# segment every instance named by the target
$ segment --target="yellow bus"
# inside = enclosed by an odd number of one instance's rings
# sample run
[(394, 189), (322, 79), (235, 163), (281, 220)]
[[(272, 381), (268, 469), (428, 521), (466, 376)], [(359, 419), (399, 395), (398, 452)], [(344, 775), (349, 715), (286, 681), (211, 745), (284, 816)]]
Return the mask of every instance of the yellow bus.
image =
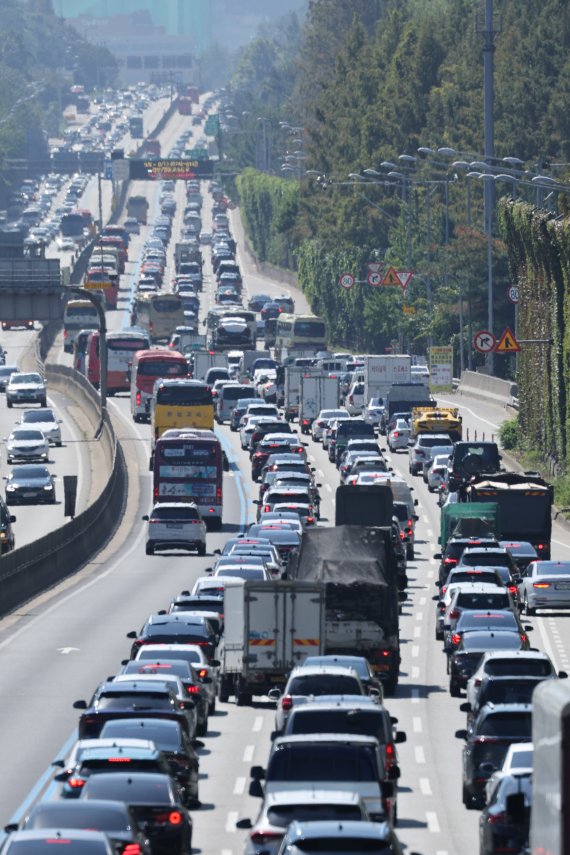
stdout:
[(187, 378), (173, 379), (162, 378), (155, 382), (150, 405), (151, 435), (151, 461), (156, 442), (167, 429), (201, 429), (214, 430), (214, 405), (211, 387), (204, 382)]
[(323, 319), (313, 315), (298, 315), (282, 313), (277, 319), (275, 338), (275, 346), (276, 354), (280, 354), (284, 350), (296, 350), (306, 348), (313, 348), (317, 351), (325, 349), (327, 342), (327, 328), (326, 323)]
[(146, 330), (152, 343), (168, 342), (178, 326), (183, 326), (185, 322), (183, 303), (178, 295), (166, 292), (153, 292), (151, 293), (140, 293), (135, 296), (132, 308), (131, 319), (131, 325)]

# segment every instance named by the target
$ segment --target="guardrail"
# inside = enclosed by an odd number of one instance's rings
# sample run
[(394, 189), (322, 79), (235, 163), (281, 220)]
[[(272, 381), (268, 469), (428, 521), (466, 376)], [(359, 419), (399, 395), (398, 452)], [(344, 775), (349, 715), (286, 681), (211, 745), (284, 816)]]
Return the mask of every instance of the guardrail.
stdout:
[(518, 408), (518, 388), (516, 382), (506, 380), (482, 373), (467, 370), (463, 372), (461, 378), (457, 380), (456, 393), (460, 394), (464, 393), (487, 400), (491, 399), (504, 405)]

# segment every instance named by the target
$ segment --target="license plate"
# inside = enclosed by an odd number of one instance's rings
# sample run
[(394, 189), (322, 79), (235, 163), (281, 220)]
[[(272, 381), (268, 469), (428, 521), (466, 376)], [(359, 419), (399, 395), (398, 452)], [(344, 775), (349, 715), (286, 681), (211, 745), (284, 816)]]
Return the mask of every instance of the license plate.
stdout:
[(166, 526), (167, 529), (171, 529), (180, 530), (182, 529), (182, 524), (171, 523), (167, 523)]
[(31, 491), (26, 491), (21, 494), (24, 498), (31, 498), (35, 496), (36, 495), (35, 492)]
[(557, 590), (570, 590), (570, 582), (561, 582), (557, 584), (555, 586), (556, 591)]

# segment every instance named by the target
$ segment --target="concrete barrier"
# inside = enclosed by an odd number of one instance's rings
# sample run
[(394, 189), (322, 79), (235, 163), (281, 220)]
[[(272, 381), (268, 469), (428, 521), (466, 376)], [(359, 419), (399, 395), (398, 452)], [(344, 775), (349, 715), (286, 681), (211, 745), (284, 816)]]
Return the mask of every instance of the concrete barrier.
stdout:
[(513, 402), (518, 402), (518, 391), (516, 382), (501, 379), (493, 376), (482, 373), (470, 371), (464, 371), (457, 389), (457, 394), (465, 393), (473, 397), (495, 401), (508, 406), (513, 406)]

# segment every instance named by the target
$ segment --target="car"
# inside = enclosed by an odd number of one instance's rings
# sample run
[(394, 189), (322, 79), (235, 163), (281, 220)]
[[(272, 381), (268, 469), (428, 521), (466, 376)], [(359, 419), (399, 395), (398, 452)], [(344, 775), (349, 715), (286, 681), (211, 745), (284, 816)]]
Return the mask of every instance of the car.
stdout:
[(137, 219), (133, 217), (127, 217), (124, 222), (124, 227), (126, 231), (130, 234), (140, 234), (140, 225)]
[(448, 434), (420, 434), (416, 439), (413, 445), (409, 447), (409, 471), (411, 475), (416, 475), (422, 472), (424, 462), (431, 459), (431, 453), (430, 449), (435, 446), (440, 447), (439, 453), (442, 453), (441, 448), (449, 447), (450, 453), (453, 448), (453, 443)]
[(12, 431), (9, 436), (4, 438), (6, 448), (7, 464), (24, 461), (34, 461), (49, 462), (49, 444), (48, 440), (41, 430), (16, 426)]
[(446, 481), (448, 471), (447, 464), (448, 457), (445, 455), (436, 455), (432, 460), (427, 472), (427, 484), (429, 492), (439, 492), (440, 488), (443, 488)]
[(509, 746), (501, 767), (489, 779), (486, 786), (486, 800), (489, 804), (495, 788), (500, 780), (506, 776), (513, 775), (527, 775), (533, 772), (534, 748), (533, 743), (524, 742), (522, 743), (513, 743)]
[[(278, 511), (264, 512), (260, 515), (259, 523), (254, 524), (258, 526), (268, 526), (272, 528), (277, 528), (281, 527), (282, 530), (287, 530), (297, 532), (300, 536), (304, 529), (303, 524), (298, 515), (295, 511), (283, 510)], [(253, 526), (249, 527), (248, 536), (253, 530)], [(271, 540), (271, 535), (267, 534), (265, 538)], [(258, 536), (253, 534), (250, 536)]]
[(212, 660), (219, 639), (213, 627), (206, 618), (196, 616), (188, 617), (183, 612), (171, 614), (151, 614), (140, 631), (141, 632), (131, 631), (125, 636), (133, 640), (130, 658), (134, 659), (140, 647), (149, 644), (165, 643), (192, 644), (198, 644), (203, 647), (208, 658)]
[(151, 741), (162, 753), (168, 762), (170, 775), (175, 778), (181, 789), (184, 803), (188, 807), (199, 807), (199, 758), (193, 745), (199, 746), (198, 740), (191, 740), (186, 732), (177, 722), (141, 716), (140, 718), (108, 720), (101, 732), (101, 739), (135, 739), (139, 736)]
[(375, 397), (371, 397), (368, 403), (364, 408), (362, 412), (362, 418), (368, 423), (373, 425), (377, 429), (379, 429), (385, 410), (384, 402), (382, 398)]
[(306, 702), (309, 698), (321, 695), (352, 695), (363, 696), (367, 695), (355, 669), (335, 665), (327, 664), (312, 666), (298, 666), (292, 670), (282, 691), (278, 686), (269, 691), (269, 699), (277, 702), (277, 706), (275, 718), (275, 729), (278, 733), (284, 730), (289, 712), (293, 707)]
[(487, 673), (499, 676), (537, 676), (550, 679), (558, 677), (562, 679), (568, 677), (567, 673), (562, 670), (557, 673), (548, 655), (539, 651), (518, 651), (514, 654), (499, 650), (490, 650), (483, 655), (467, 684), (467, 701), (474, 706), (477, 696), (483, 678)]
[(145, 515), (141, 518), (148, 523), (148, 533), (146, 543), (146, 555), (153, 555), (156, 550), (171, 549), (196, 549), (198, 556), (206, 555), (206, 526), (196, 505), (189, 502), (163, 502), (154, 505), (150, 515)]
[(262, 558), (257, 564), (254, 557), (248, 557), (241, 561), (236, 561), (231, 564), (224, 564), (216, 568), (213, 575), (214, 578), (226, 578), (239, 579), (243, 581), (270, 581), (272, 577)]
[(162, 688), (164, 684), (173, 689), (177, 696), (180, 709), (184, 710), (187, 720), (187, 731), (192, 739), (196, 733), (203, 736), (207, 730), (207, 703), (203, 695), (199, 695), (202, 689), (192, 677), (188, 678), (187, 673), (181, 677), (176, 669), (161, 666), (152, 668), (135, 667), (135, 673), (130, 673), (127, 668), (128, 664), (123, 667), (123, 671), (112, 679), (117, 684), (125, 683), (129, 685), (136, 683), (137, 687), (141, 685), (147, 685), (151, 690), (154, 684)]
[(10, 514), (4, 500), (0, 498), (0, 555), (10, 552), (15, 548), (15, 537), (12, 524), (16, 522), (16, 517)]
[(519, 655), (524, 645), (519, 635), (515, 632), (507, 631), (482, 629), (467, 633), (462, 636), (448, 660), (449, 682), (449, 689), (451, 697), (459, 697), (462, 689), (468, 689), (470, 680), (482, 657), (491, 652), (501, 652), (503, 656)]
[(10, 375), (6, 388), (6, 395), (7, 407), (10, 408), (15, 404), (24, 403), (39, 403), (41, 407), (47, 407), (47, 398), (46, 385), (45, 381), (39, 373), (32, 372), (28, 373), (22, 373), (18, 372)]
[(406, 450), (408, 449), (411, 430), (408, 421), (400, 419), (395, 422), (393, 427), (388, 431), (387, 438), (388, 449), (393, 453), (401, 449)]
[(128, 855), (136, 852), (140, 855), (151, 855), (150, 843), (143, 827), (137, 820), (131, 808), (121, 801), (103, 800), (97, 801), (45, 801), (35, 804), (22, 824), (22, 830), (38, 830), (50, 828), (87, 829), (105, 833), (118, 854)]
[(515, 611), (515, 604), (508, 590), (500, 584), (473, 582), (464, 582), (451, 585), (446, 589), (444, 603), (447, 599), (447, 606), (439, 622), (442, 634), (452, 632), (463, 611), (506, 610)]
[(480, 441), (457, 441), (454, 446), (449, 462), (449, 492), (456, 492), (462, 490), (470, 478), (481, 473), (495, 473), (500, 470), (501, 456), (496, 442)]
[[(443, 553), (435, 553), (433, 557), (440, 561), (437, 585), (439, 587), (444, 586), (449, 575), (457, 566), (464, 550), (469, 547), (475, 545), (481, 545), (498, 546), (498, 543), (494, 537), (484, 539), (480, 537), (476, 538), (453, 537), (448, 540)], [(467, 579), (470, 577), (466, 576), (463, 578)], [(469, 569), (465, 566), (464, 570)]]
[(443, 465), (447, 465), (447, 464), (451, 450), (448, 446), (443, 447), (435, 446), (428, 451), (423, 463), (422, 472), (422, 476), (425, 483), (428, 484), (428, 474), (435, 458), (439, 458), (443, 460)]
[[(281, 486), (273, 486), (266, 491), (261, 502), (257, 500), (253, 503), (258, 504), (258, 522), (262, 513), (266, 513), (274, 511), (276, 505), (300, 505), (307, 506), (307, 515), (313, 518), (313, 522), (316, 517), (316, 507), (313, 503), (311, 493), (311, 489), (303, 486), (295, 486), (291, 487)], [(288, 510), (284, 508), (281, 510)]]
[(322, 409), (313, 421), (311, 425), (311, 433), (312, 439), (316, 442), (322, 441), (324, 431), (327, 424), (328, 420), (338, 417), (348, 417), (349, 415), (347, 410), (343, 408), (337, 409)]
[(22, 504), (56, 503), (55, 484), (55, 476), (44, 465), (36, 464), (20, 466), (12, 470), (9, 476), (4, 476), (6, 480), (6, 505)]
[[(213, 714), (215, 710), (215, 700), (218, 687), (220, 662), (215, 659), (208, 659), (202, 647), (198, 645), (185, 643), (181, 645), (177, 644), (159, 643), (146, 645), (140, 648), (134, 661), (149, 661), (159, 658), (170, 660), (182, 659), (190, 664), (200, 680), (205, 686), (210, 697), (208, 714)], [(207, 683), (208, 676), (212, 682)]]
[[(166, 759), (153, 743), (147, 740), (127, 740), (127, 744), (123, 744), (119, 741), (110, 745), (95, 745), (82, 751), (75, 764), (56, 775), (55, 780), (62, 783), (61, 795), (62, 799), (78, 799), (87, 780), (93, 775), (101, 773), (113, 773), (124, 770), (128, 766), (129, 771), (136, 772), (159, 772), (165, 774), (170, 774), (170, 768)], [(141, 742), (137, 745), (131, 743)]]
[(510, 703), (527, 704), (532, 704), (532, 695), (537, 685), (546, 678), (531, 676), (503, 676), (485, 675), (481, 682), (478, 693), (476, 702), (473, 706), (468, 702), (462, 703), (460, 709), (467, 714), (468, 725), (476, 718), (481, 708), (488, 704), (506, 704)]
[(517, 852), (528, 851), (532, 797), (532, 779), (530, 773), (516, 773), (503, 776), (495, 781), (479, 819), (479, 855), (497, 855), (506, 851)]
[(530, 646), (527, 633), (533, 630), (532, 626), (522, 625), (517, 613), (509, 609), (503, 610), (464, 610), (458, 617), (452, 629), (444, 633), (444, 651), (450, 655), (455, 651), (463, 635), (470, 632), (485, 630), (490, 631), (501, 631), (512, 632), (520, 637), (522, 649), (529, 649)]
[(290, 791), (286, 790), (272, 793), (265, 798), (254, 823), (249, 819), (239, 820), (236, 824), (237, 829), (246, 829), (250, 831), (243, 855), (261, 855), (262, 851), (268, 855), (276, 855), (280, 847), (288, 826), (293, 821), (334, 820), (341, 823), (350, 820), (357, 822), (368, 820), (368, 814), (361, 797), (357, 794), (342, 790), (338, 791), (306, 789), (297, 789)]
[(297, 434), (285, 433), (270, 433), (259, 442), (255, 451), (251, 457), (251, 476), (254, 481), (258, 481), (263, 468), (272, 454), (283, 453), (298, 454), (301, 458), (306, 459), (306, 453), (303, 445)]
[(66, 842), (65, 848), (68, 855), (81, 855), (86, 852), (90, 855), (118, 855), (107, 834), (99, 831), (65, 828), (50, 828), (30, 829), (15, 831), (10, 834), (2, 848), (3, 855), (53, 855), (54, 843)]
[(535, 548), (530, 542), (520, 541), (500, 541), (499, 545), (507, 549), (511, 555), (519, 572), (519, 576), (523, 574), (527, 566), (534, 560), (538, 559), (538, 554)]
[(518, 598), (521, 610), (528, 616), (535, 615), (538, 609), (565, 609), (570, 608), (570, 561), (544, 560), (546, 561), (532, 561), (528, 566), (518, 584)]
[(465, 548), (458, 562), (458, 567), (469, 566), (474, 566), (481, 567), (485, 566), (496, 567), (507, 567), (511, 576), (518, 574), (517, 567), (509, 551), (505, 548), (498, 546), (488, 546), (481, 544), (470, 546)]
[[(279, 855), (308, 855), (316, 852), (329, 853), (333, 852), (337, 855), (351, 855), (364, 852), (392, 855), (404, 855), (404, 851), (392, 827), (389, 822), (319, 821), (299, 822), (295, 820), (288, 827), (279, 850)], [(411, 851), (409, 855), (418, 855)]]
[(38, 410), (25, 410), (22, 414), (18, 423), (21, 427), (32, 428), (41, 431), (50, 443), (58, 447), (62, 447), (61, 428), (62, 420), (57, 418), (51, 408)]
[(5, 392), (9, 380), (12, 375), (19, 372), (18, 366), (14, 365), (6, 365), (4, 364), (0, 366), (0, 391)]
[(192, 846), (192, 818), (183, 803), (181, 791), (176, 783), (169, 775), (157, 773), (123, 772), (114, 774), (104, 773), (91, 777), (84, 786), (80, 800), (90, 800), (111, 799), (121, 801), (130, 807), (139, 823), (143, 825), (151, 843), (153, 855), (190, 855)]

